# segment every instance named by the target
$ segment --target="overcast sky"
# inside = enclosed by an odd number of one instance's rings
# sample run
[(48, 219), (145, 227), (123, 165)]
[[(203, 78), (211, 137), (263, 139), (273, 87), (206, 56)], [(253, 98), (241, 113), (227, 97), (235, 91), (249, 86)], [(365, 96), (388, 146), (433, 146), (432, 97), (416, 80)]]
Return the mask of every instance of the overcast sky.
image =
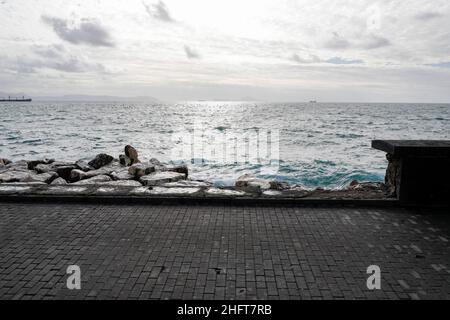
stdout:
[(24, 92), (33, 96), (75, 94), (135, 96), (152, 96), (163, 100), (227, 99), (239, 100), (245, 98), (276, 101), (345, 101), (450, 102), (450, 0), (382, 0), (335, 1), (329, 0), (165, 0), (89, 0), (81, 1), (47, 0), (0, 0), (0, 92)]

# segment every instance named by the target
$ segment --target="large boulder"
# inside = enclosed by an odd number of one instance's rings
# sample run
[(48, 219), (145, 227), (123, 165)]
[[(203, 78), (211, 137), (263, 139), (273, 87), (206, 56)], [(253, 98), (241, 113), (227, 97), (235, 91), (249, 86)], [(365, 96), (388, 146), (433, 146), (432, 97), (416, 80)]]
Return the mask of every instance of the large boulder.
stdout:
[(177, 165), (175, 166), (167, 166), (163, 169), (161, 170), (165, 171), (169, 171), (173, 172), (184, 173), (186, 176), (187, 178), (188, 174), (188, 167), (185, 165)]
[(96, 170), (85, 171), (78, 169), (76, 169), (72, 170), (69, 180), (74, 182), (77, 181), (90, 178), (101, 175), (109, 175), (114, 172), (125, 169), (125, 168), (121, 167), (119, 163), (116, 161), (114, 161)]
[(47, 165), (52, 163), (56, 160), (54, 159), (45, 159), (47, 158), (40, 160), (36, 160), (28, 161), (28, 169), (30, 170), (34, 170), (37, 165), (42, 164)]
[(7, 159), (3, 158), (0, 158), (0, 166), (5, 166), (10, 163), (11, 163), (11, 161)]
[(71, 170), (69, 179), (71, 180), (69, 181), (75, 182), (83, 179), (88, 178), (88, 176), (86, 172), (80, 169), (74, 169), (72, 170)]
[(235, 189), (251, 193), (261, 193), (266, 190), (271, 189), (271, 185), (269, 181), (262, 179), (257, 178), (254, 176), (250, 174), (244, 174), (237, 179), (235, 183)]
[(0, 168), (0, 173), (6, 172), (9, 171), (28, 171), (28, 165), (27, 161), (23, 160), (19, 160), (21, 161), (11, 162), (5, 165)]
[(111, 156), (107, 154), (101, 153), (103, 154), (98, 154), (94, 159), (89, 162), (88, 161), (88, 165), (94, 168), (94, 169), (98, 169), (112, 162), (114, 158)]
[(139, 178), (145, 175), (147, 175), (153, 172), (155, 172), (155, 166), (151, 164), (147, 163), (138, 163), (131, 165), (128, 170), (128, 173), (133, 176), (137, 178)]
[(279, 191), (286, 190), (290, 188), (290, 185), (288, 183), (279, 181), (269, 181), (270, 187), (271, 190), (275, 190)]
[(82, 160), (79, 160), (75, 162), (75, 166), (79, 169), (83, 171), (89, 171), (94, 169), (93, 167), (89, 165), (86, 161)]
[(99, 175), (91, 178), (78, 181), (73, 183), (73, 185), (89, 185), (93, 184), (93, 185), (97, 184), (101, 182), (105, 182), (112, 181), (112, 180), (109, 176), (105, 175)]
[(71, 172), (72, 170), (76, 168), (76, 166), (74, 165), (64, 165), (62, 166), (57, 166), (53, 168), (55, 170), (59, 177), (61, 177), (67, 181), (70, 180)]
[(186, 179), (186, 175), (184, 173), (172, 172), (155, 172), (148, 175), (142, 176), (139, 180), (143, 185), (152, 186), (157, 186), (170, 182), (175, 182), (177, 181)]
[(51, 185), (66, 185), (68, 184), (67, 181), (60, 177), (57, 178), (51, 182)]
[(40, 163), (35, 166), (34, 169), (37, 173), (43, 173), (55, 170), (55, 167), (51, 166), (52, 165)]
[(124, 154), (120, 154), (122, 155), (119, 155), (119, 161), (122, 166), (130, 166), (131, 164), (131, 159), (125, 155)]
[(178, 180), (180, 181), (166, 183), (162, 184), (162, 187), (202, 187), (204, 188), (208, 187), (212, 187), (212, 183), (206, 182), (207, 181), (195, 180)]
[(0, 182), (6, 183), (11, 182), (23, 182), (30, 181), (31, 177), (31, 172), (27, 170), (21, 171), (10, 170), (0, 174)]
[(38, 174), (31, 174), (30, 177), (22, 181), (26, 182), (43, 182), (49, 184), (58, 177), (58, 174), (55, 172), (51, 171), (49, 172)]
[(135, 177), (136, 176), (132, 175), (129, 173), (127, 168), (125, 168), (123, 169), (117, 170), (110, 173), (109, 175), (112, 179), (117, 181), (124, 180), (133, 180)]

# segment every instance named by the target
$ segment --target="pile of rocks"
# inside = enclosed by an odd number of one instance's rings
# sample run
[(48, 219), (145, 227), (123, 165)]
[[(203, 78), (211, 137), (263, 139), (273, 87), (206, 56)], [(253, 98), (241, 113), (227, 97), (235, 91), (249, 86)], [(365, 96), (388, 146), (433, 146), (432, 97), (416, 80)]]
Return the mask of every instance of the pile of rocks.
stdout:
[(174, 182), (187, 179), (188, 175), (188, 169), (185, 165), (179, 166), (172, 166), (164, 165), (156, 159), (152, 159), (147, 162), (142, 162), (138, 160), (136, 149), (130, 146), (125, 146), (125, 155), (120, 155), (118, 160), (112, 156), (107, 154), (98, 154), (95, 158), (88, 162), (81, 160), (74, 162), (63, 162), (52, 159), (47, 159), (28, 161), (23, 160), (12, 162), (6, 159), (0, 159), (0, 183), (65, 185), (69, 184), (74, 185), (89, 185), (94, 184), (134, 186), (154, 186), (169, 182)]
[(66, 194), (83, 195), (96, 194), (143, 196), (181, 196), (204, 197), (250, 197), (279, 198), (311, 198), (334, 199), (377, 199), (386, 198), (387, 191), (383, 183), (361, 183), (354, 180), (347, 188), (340, 190), (326, 190), (319, 188), (311, 190), (298, 185), (290, 185), (284, 182), (261, 179), (249, 174), (245, 174), (237, 179), (234, 186), (219, 188), (206, 181), (188, 179), (189, 172), (187, 166), (183, 165), (176, 166), (164, 164), (153, 158), (148, 161), (141, 161), (136, 150), (132, 146), (126, 145), (125, 153), (116, 158), (107, 154), (99, 154), (90, 161), (63, 162), (52, 159), (45, 159), (29, 161), (22, 160), (14, 162), (4, 159), (0, 159), (0, 191), (7, 194), (16, 193), (21, 190), (26, 193), (51, 194)]

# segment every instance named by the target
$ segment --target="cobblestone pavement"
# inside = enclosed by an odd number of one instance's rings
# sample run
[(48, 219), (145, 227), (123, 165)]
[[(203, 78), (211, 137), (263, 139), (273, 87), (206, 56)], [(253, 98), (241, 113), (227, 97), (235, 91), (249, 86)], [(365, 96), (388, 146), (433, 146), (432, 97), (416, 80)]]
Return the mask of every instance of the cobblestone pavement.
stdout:
[[(0, 298), (7, 299), (232, 299), (355, 299), (375, 299), (379, 298), (410, 299), (450, 299), (450, 215), (411, 211), (404, 209), (378, 209), (291, 207), (262, 207), (162, 205), (21, 204), (0, 203)], [(81, 268), (81, 290), (70, 290), (66, 288), (67, 266), (76, 264)], [(381, 269), (381, 290), (368, 290), (366, 285), (368, 265), (378, 265)]]

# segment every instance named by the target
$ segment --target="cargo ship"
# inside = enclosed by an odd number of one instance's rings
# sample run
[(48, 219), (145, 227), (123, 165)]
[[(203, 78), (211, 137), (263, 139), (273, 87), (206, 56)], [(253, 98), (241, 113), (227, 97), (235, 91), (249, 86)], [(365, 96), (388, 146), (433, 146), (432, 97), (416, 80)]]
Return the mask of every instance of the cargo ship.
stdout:
[(8, 99), (6, 99), (0, 98), (0, 102), (30, 102), (33, 100), (30, 98), (25, 98), (24, 96), (21, 98), (14, 98), (8, 97)]

